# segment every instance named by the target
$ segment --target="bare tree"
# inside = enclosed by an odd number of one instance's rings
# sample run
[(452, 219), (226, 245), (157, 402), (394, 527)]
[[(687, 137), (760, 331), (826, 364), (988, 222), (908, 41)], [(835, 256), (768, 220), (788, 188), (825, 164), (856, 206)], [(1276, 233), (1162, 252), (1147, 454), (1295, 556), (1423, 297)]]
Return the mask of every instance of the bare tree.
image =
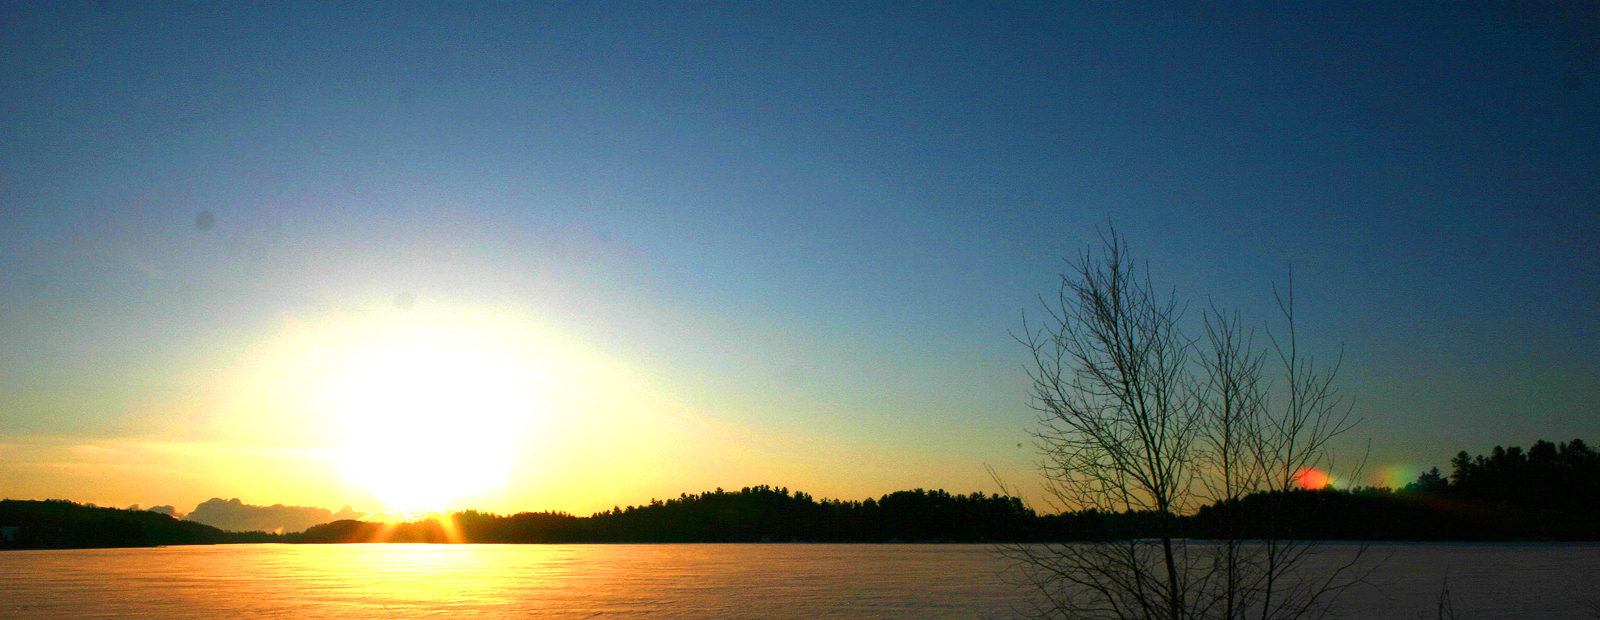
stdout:
[(1201, 337), (1191, 338), (1184, 331), (1185, 303), (1156, 289), (1148, 273), (1131, 260), (1126, 242), (1112, 230), (1103, 234), (1100, 249), (1085, 251), (1069, 264), (1055, 298), (1042, 300), (1046, 315), (1042, 325), (1027, 324), (1018, 339), (1031, 350), (1032, 405), (1040, 415), (1034, 438), (1043, 455), (1040, 468), (1053, 509), (1115, 515), (1140, 514), (1155, 525), (1149, 539), (1111, 532), (1096, 541), (1007, 547), (1041, 597), (1040, 615), (1059, 618), (1180, 619), (1306, 618), (1323, 614), (1334, 596), (1355, 582), (1354, 558), (1320, 571), (1307, 570), (1316, 545), (1287, 539), (1269, 510), (1265, 522), (1239, 523), (1239, 511), (1226, 512), (1213, 541), (1181, 539), (1177, 519), (1205, 505), (1228, 506), (1253, 493), (1289, 490), (1306, 471), (1329, 466), (1329, 442), (1352, 426), (1351, 410), (1332, 386), (1339, 362), (1324, 367), (1299, 351), (1291, 286), (1283, 295), (1274, 291), (1286, 324), (1281, 333), (1268, 330), (1262, 344), (1235, 313), (1211, 307), (1203, 311)]

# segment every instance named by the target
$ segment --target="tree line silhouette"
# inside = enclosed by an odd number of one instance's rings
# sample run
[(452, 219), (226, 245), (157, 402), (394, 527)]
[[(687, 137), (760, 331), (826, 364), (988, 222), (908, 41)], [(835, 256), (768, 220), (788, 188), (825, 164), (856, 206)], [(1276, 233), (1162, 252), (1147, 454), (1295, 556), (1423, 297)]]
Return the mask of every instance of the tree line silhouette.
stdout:
[(1247, 517), (1243, 520), (1257, 533), (1274, 526), (1294, 537), (1328, 540), (1498, 541), (1529, 540), (1600, 540), (1600, 455), (1579, 438), (1558, 445), (1541, 439), (1528, 448), (1495, 446), (1488, 456), (1459, 452), (1451, 461), (1453, 471), (1447, 476), (1434, 467), (1400, 489), (1370, 487), (1347, 491), (1327, 489), (1289, 491), (1245, 497), (1238, 503), (1209, 505), (1188, 520), (1192, 537), (1207, 538), (1230, 511)]
[(453, 539), (486, 543), (607, 542), (974, 542), (1025, 539), (1029, 523), (1038, 517), (1017, 498), (979, 492), (968, 495), (920, 489), (896, 492), (864, 501), (817, 500), (807, 493), (762, 485), (728, 492), (722, 489), (665, 500), (652, 500), (648, 505), (618, 507), (583, 518), (560, 512), (522, 513), (504, 516), (470, 510), (451, 514), (449, 524), (426, 520), (400, 524), (339, 521), (314, 527), (290, 538), (305, 542), (445, 542)]
[[(1097, 540), (1150, 537), (1160, 530), (1163, 516), (1153, 511), (1108, 513), (1093, 510), (1039, 515), (1014, 497), (976, 493), (956, 496), (943, 491), (902, 491), (863, 501), (815, 500), (807, 494), (759, 485), (735, 492), (717, 491), (604, 511), (586, 518), (553, 511), (502, 516), (472, 511), (453, 513), (454, 534), (469, 542), (915, 542), (1025, 542)], [(1175, 516), (1177, 532), (1191, 539), (1219, 538), (1225, 523), (1245, 538), (1273, 537), (1312, 540), (1483, 541), (1600, 540), (1600, 455), (1579, 438), (1558, 445), (1541, 439), (1528, 449), (1495, 447), (1488, 456), (1458, 453), (1448, 478), (1435, 467), (1399, 490), (1386, 487), (1295, 489), (1252, 494), (1239, 499), (1205, 506), (1194, 514)], [(451, 533), (442, 523), (423, 521), (396, 526), (343, 520), (311, 528), (298, 537), (303, 542), (446, 541)]]
[[(97, 507), (60, 500), (0, 500), (0, 549), (110, 547), (261, 542), (307, 543), (390, 542), (558, 543), (569, 542), (1015, 542), (1100, 540), (1150, 536), (1160, 528), (1164, 516), (1153, 512), (1038, 514), (1015, 497), (978, 492), (965, 495), (916, 488), (858, 501), (823, 499), (781, 487), (755, 486), (733, 491), (718, 490), (603, 511), (584, 518), (563, 512), (527, 512), (505, 515), (469, 510), (403, 524), (343, 520), (315, 526), (299, 533), (232, 532), (154, 512)], [(1268, 535), (1314, 540), (1495, 541), (1538, 540), (1600, 540), (1600, 454), (1580, 439), (1558, 444), (1540, 440), (1527, 449), (1495, 447), (1488, 455), (1457, 454), (1447, 475), (1434, 468), (1403, 488), (1301, 489), (1259, 493), (1202, 507), (1196, 514), (1171, 517), (1182, 536), (1200, 539), (1215, 537), (1225, 522), (1248, 537)]]
[(167, 514), (142, 510), (99, 507), (62, 500), (20, 500), (0, 499), (0, 549), (139, 547), (170, 545), (266, 542), (282, 542), (281, 536), (259, 532), (231, 532), (193, 521), (181, 520)]

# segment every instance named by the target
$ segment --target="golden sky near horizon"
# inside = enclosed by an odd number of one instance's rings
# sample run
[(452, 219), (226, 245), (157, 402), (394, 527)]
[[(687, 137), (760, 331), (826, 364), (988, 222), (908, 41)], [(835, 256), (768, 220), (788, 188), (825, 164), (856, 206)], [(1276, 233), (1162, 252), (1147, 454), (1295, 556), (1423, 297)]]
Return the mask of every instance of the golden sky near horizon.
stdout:
[(1280, 4), (1182, 11), (1128, 3), (725, 3), (403, 2), (383, 9), (344, 3), (5, 2), (0, 24), (0, 496), (191, 508), (212, 497), (324, 507), (591, 511), (723, 487), (778, 486), (854, 500), (914, 488), (998, 492), (987, 468), (1027, 495), (1037, 491), (1026, 352), (1014, 336), (1057, 289), (1062, 265), (1114, 226), (1157, 284), (1194, 310), (1214, 303), (1264, 331), (1291, 269), (1306, 352), (1343, 363), (1337, 385), (1365, 422), (1340, 440), (1336, 484), (1404, 484), (1460, 451), (1600, 435), (1600, 68), (1600, 24), (1589, 11), (1448, 3), (1359, 6)]
[(139, 436), (97, 439), (52, 438), (0, 444), (7, 497), (56, 498), (61, 489), (77, 489), (70, 499), (113, 505), (173, 503), (182, 511), (211, 496), (237, 497), (254, 504), (283, 503), (415, 512), (445, 508), (473, 508), (492, 511), (563, 510), (580, 514), (715, 488), (770, 484), (857, 500), (904, 488), (946, 486), (950, 480), (969, 482), (973, 490), (998, 490), (974, 455), (938, 454), (921, 446), (903, 445), (896, 452), (813, 429), (783, 433), (717, 419), (698, 413), (691, 394), (671, 394), (647, 374), (526, 315), (435, 305), (400, 311), (338, 312), (319, 317), (283, 316), (278, 329), (227, 366), (205, 370), (193, 389), (141, 404), (137, 409), (161, 413), (161, 423)]

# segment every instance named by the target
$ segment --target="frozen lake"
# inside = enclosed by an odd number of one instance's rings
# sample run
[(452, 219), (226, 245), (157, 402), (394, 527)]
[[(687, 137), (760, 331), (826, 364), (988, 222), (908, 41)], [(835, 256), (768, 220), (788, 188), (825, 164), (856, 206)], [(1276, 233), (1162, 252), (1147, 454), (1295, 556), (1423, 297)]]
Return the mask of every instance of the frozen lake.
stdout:
[[(0, 618), (338, 618), (628, 618), (791, 619), (846, 618), (920, 619), (1016, 618), (1012, 607), (1024, 594), (1004, 578), (1008, 563), (986, 545), (684, 544), (680, 545), (228, 545), (129, 549), (0, 551)], [(1413, 620), (1431, 608), (1446, 573), (1461, 618), (1541, 618), (1558, 620), (1600, 617), (1600, 546), (1587, 544), (1373, 544), (1367, 555), (1383, 560), (1369, 581), (1340, 600), (1343, 618)], [(1329, 558), (1355, 550), (1353, 544), (1324, 545)]]

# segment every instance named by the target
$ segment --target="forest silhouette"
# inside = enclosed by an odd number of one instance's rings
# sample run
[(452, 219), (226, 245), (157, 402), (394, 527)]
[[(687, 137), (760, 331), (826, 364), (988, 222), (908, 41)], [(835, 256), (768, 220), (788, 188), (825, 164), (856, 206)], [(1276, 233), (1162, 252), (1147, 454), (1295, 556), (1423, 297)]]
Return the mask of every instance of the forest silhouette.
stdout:
[[(61, 500), (0, 500), (0, 548), (80, 548), (264, 542), (303, 543), (403, 542), (536, 543), (671, 542), (1020, 542), (1097, 540), (1147, 537), (1157, 530), (1162, 515), (1152, 512), (1104, 513), (1090, 511), (1040, 515), (1012, 496), (916, 489), (858, 501), (823, 499), (782, 487), (756, 486), (733, 491), (717, 490), (604, 511), (585, 517), (559, 512), (526, 512), (504, 515), (468, 510), (400, 524), (344, 520), (313, 526), (299, 533), (232, 532), (154, 512), (98, 507)], [(1281, 490), (1214, 504), (1175, 519), (1183, 537), (1211, 539), (1229, 514), (1242, 517), (1247, 539), (1252, 528), (1309, 540), (1482, 541), (1600, 541), (1600, 454), (1580, 439), (1558, 444), (1540, 440), (1527, 449), (1495, 447), (1488, 455), (1457, 454), (1447, 476), (1435, 467), (1400, 489), (1382, 487)]]

